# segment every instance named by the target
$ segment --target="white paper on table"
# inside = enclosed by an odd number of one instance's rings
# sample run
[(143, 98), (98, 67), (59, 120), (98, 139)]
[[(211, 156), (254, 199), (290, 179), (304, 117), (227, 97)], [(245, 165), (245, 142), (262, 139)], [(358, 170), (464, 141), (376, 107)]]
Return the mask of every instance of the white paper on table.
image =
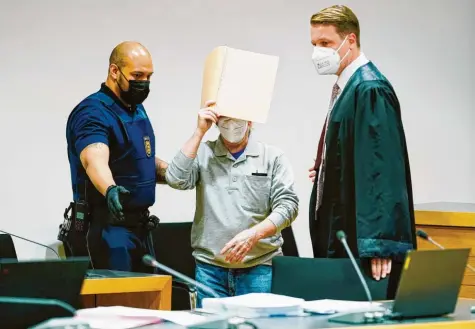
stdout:
[(307, 312), (322, 314), (346, 313), (351, 312), (376, 311), (384, 311), (385, 309), (382, 303), (377, 302), (369, 303), (371, 302), (353, 301), (340, 300), (326, 299), (321, 299), (323, 300), (307, 301), (303, 304), (303, 309)]
[(203, 298), (203, 309), (211, 311), (227, 311), (231, 314), (241, 317), (250, 318), (276, 316), (298, 316), (303, 315), (302, 307), (301, 307), (304, 302), (303, 299), (268, 293), (252, 293), (243, 295), (230, 297), (216, 298)]
[(77, 317), (77, 319), (81, 319), (82, 321), (87, 323), (92, 329), (129, 329), (136, 328), (144, 326), (161, 322), (163, 320), (155, 318), (154, 319), (134, 318), (124, 317), (120, 316), (108, 315), (103, 316), (99, 315), (94, 315), (92, 316), (85, 316)]
[(281, 295), (269, 293), (251, 293), (243, 295), (230, 297), (214, 298), (207, 298), (203, 299), (203, 304), (214, 303), (224, 304), (229, 307), (230, 306), (236, 306), (241, 307), (263, 309), (282, 308), (286, 308), (299, 307), (304, 301), (303, 299), (299, 298), (290, 297)]
[[(130, 325), (134, 321), (148, 321), (150, 322), (140, 325), (144, 325), (158, 322), (160, 320), (166, 320), (175, 323), (179, 325), (186, 326), (198, 323), (204, 321), (207, 317), (183, 311), (166, 311), (145, 309), (120, 306), (113, 306), (109, 307), (100, 307), (77, 310), (77, 317), (87, 322), (90, 321), (99, 325), (108, 325), (104, 322), (101, 322), (102, 318), (106, 319), (107, 318), (120, 318), (120, 322), (117, 323), (122, 325), (122, 321), (129, 321)], [(115, 324), (109, 323), (109, 327), (93, 327), (93, 328), (101, 329), (118, 328)], [(135, 327), (121, 327), (119, 328), (123, 329), (133, 328)]]

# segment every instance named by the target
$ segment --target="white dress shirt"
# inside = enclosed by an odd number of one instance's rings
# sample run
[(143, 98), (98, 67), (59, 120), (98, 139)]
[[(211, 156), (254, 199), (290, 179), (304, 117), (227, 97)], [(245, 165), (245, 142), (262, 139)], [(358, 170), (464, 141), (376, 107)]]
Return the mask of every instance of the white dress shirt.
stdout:
[(361, 52), (359, 56), (342, 71), (336, 82), (340, 89), (340, 91), (334, 103), (332, 104), (335, 104), (337, 100), (346, 86), (348, 82), (352, 76), (361, 66), (366, 65), (369, 61), (364, 54), (364, 53)]

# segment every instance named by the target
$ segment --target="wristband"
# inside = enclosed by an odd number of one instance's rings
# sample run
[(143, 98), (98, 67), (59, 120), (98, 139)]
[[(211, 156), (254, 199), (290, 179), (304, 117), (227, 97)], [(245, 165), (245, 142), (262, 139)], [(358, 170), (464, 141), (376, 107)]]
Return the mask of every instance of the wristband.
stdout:
[(111, 189), (112, 189), (118, 186), (115, 185), (110, 185), (107, 189), (105, 195), (106, 198), (107, 196)]

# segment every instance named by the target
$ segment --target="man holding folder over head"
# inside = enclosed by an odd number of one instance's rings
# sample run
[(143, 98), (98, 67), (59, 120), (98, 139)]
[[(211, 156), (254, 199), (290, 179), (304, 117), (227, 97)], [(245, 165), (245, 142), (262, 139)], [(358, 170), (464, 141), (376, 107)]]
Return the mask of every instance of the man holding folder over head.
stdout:
[[(204, 102), (203, 108), (199, 111), (197, 127), (191, 138), (187, 141), (169, 165), (166, 175), (167, 182), (171, 187), (183, 190), (196, 188), (196, 208), (191, 237), (196, 261), (196, 280), (216, 291), (220, 296), (225, 297), (256, 292), (270, 292), (272, 274), (271, 261), (274, 256), (280, 255), (283, 242), (280, 231), (291, 224), (298, 212), (298, 198), (294, 191), (293, 173), (288, 160), (280, 149), (257, 141), (251, 135), (252, 115), (246, 116), (247, 108), (229, 110), (233, 107), (228, 105), (236, 95), (248, 100), (250, 109), (257, 104), (251, 95), (246, 94), (248, 86), (239, 83), (242, 77), (236, 76), (236, 72), (242, 73), (242, 68), (232, 72), (234, 67), (245, 65), (246, 55), (253, 54), (220, 48), (217, 56), (227, 61), (226, 72), (219, 72), (219, 91), (214, 94), (218, 100)], [(217, 140), (202, 143), (202, 138), (214, 123), (218, 126), (220, 134)], [(201, 307), (201, 302), (204, 297), (209, 297), (199, 290), (197, 307)], [(204, 84), (209, 85), (205, 68)], [(204, 86), (203, 97), (210, 95)], [(248, 66), (252, 66), (253, 62), (251, 58)], [(215, 69), (217, 65), (209, 64), (210, 65)]]

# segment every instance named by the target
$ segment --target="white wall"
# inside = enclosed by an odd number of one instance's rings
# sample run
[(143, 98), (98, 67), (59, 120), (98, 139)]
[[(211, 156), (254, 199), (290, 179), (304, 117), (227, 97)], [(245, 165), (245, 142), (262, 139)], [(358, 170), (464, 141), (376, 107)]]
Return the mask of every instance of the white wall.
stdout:
[[(256, 126), (256, 134), (262, 140), (281, 147), (290, 158), (295, 172), (297, 191), (301, 199), (300, 215), (295, 224), (298, 245), (303, 256), (311, 255), (308, 231), (308, 202), (311, 186), (307, 178), (307, 169), (312, 164), (334, 77), (318, 77), (310, 60), (312, 50), (309, 37), (309, 17), (321, 8), (332, 5), (332, 1), (251, 0), (229, 1), (209, 0), (71, 1), (49, 0), (38, 1), (16, 0), (3, 3), (0, 12), (1, 143), (2, 157), (0, 175), (1, 186), (0, 228), (49, 244), (54, 244), (64, 208), (71, 199), (70, 181), (65, 139), (65, 125), (68, 114), (78, 101), (97, 90), (106, 76), (110, 51), (119, 42), (130, 39), (142, 42), (152, 53), (156, 70), (152, 83), (152, 91), (145, 104), (156, 131), (158, 155), (169, 161), (193, 131), (200, 99), (201, 77), (204, 58), (213, 47), (224, 44), (234, 47), (281, 56), (273, 104), (268, 124)], [(473, 96), (474, 88), (474, 24), (471, 16), (475, 10), (472, 0), (432, 1), (355, 0), (342, 2), (352, 7), (360, 19), (363, 50), (393, 83), (402, 104), (404, 122), (409, 146), (416, 202), (445, 201), (475, 202), (475, 169)], [(194, 192), (180, 192), (161, 185), (153, 211), (164, 221), (187, 221), (192, 219), (194, 208)], [(21, 259), (46, 257), (44, 249), (15, 239), (16, 248)]]
[[(473, 200), (475, 193), (475, 149), (474, 145), (475, 141), (475, 130), (473, 126), (475, 122), (475, 69), (475, 65), (473, 60), (468, 63), (468, 67), (471, 71), (470, 77), (471, 83), (469, 84), (471, 99), (469, 102), (469, 110), (471, 114), (470, 125), (468, 129), (470, 130), (471, 134), (468, 151), (471, 152), (471, 164), (470, 169), (471, 177), (468, 181), (472, 188), (471, 195)], [(475, 30), (475, 22), (473, 19), (471, 22), (471, 28), (472, 34)], [(470, 50), (472, 54), (475, 50), (475, 42), (471, 43)]]

